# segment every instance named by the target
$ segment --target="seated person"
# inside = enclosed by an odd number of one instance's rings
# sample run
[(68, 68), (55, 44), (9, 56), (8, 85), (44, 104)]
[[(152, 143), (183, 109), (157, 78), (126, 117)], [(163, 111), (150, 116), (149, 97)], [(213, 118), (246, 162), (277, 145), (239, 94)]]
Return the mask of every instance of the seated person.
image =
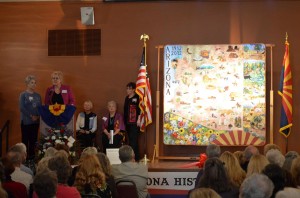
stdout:
[[(118, 113), (117, 110), (117, 103), (114, 101), (109, 101), (108, 104), (108, 109), (109, 113), (108, 113), (107, 117), (103, 117), (103, 123), (102, 128), (103, 132), (102, 137), (102, 141), (104, 153), (106, 153), (106, 149), (109, 148), (119, 148), (122, 144), (123, 136), (121, 132), (121, 131), (125, 131), (125, 127), (122, 114)], [(110, 143), (111, 138), (113, 138), (113, 140), (114, 141)], [(111, 136), (111, 130), (113, 133), (113, 137)]]
[(126, 145), (123, 145), (119, 150), (119, 157), (121, 161), (121, 164), (118, 164), (112, 165), (112, 172), (114, 177), (116, 181), (117, 182), (124, 179), (127, 180), (132, 180), (136, 185), (139, 197), (140, 198), (144, 198), (148, 197), (147, 183), (148, 175), (148, 167), (144, 164), (135, 162), (135, 155), (133, 150), (130, 146)]
[(40, 198), (55, 198), (56, 196), (57, 187), (58, 181), (56, 173), (53, 171), (48, 170), (50, 169), (43, 169), (42, 171), (38, 172), (35, 176), (33, 183), (33, 186), (34, 190), (38, 196)]
[(79, 141), (81, 143), (81, 147), (85, 148), (93, 146), (93, 141), (95, 137), (95, 132), (97, 129), (97, 118), (96, 114), (92, 112), (93, 105), (91, 101), (90, 100), (86, 100), (83, 105), (84, 109), (84, 112), (79, 113), (76, 122), (76, 130), (77, 132), (76, 137)]

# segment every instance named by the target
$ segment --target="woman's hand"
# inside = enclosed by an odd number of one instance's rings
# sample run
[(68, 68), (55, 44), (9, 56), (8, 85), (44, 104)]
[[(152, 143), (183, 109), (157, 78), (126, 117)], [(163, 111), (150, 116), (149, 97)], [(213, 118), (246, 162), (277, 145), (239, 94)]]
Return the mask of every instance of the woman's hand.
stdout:
[(39, 118), (39, 116), (36, 116), (32, 115), (31, 117), (32, 121), (37, 121)]

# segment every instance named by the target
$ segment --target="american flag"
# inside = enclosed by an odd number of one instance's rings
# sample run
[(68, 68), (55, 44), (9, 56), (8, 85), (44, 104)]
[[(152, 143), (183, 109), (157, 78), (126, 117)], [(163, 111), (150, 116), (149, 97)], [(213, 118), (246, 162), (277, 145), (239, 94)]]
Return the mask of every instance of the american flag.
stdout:
[(285, 43), (285, 51), (282, 70), (281, 73), (279, 89), (278, 94), (281, 96), (282, 100), (281, 112), (280, 127), (279, 132), (285, 136), (286, 138), (290, 135), (292, 124), (292, 76), (289, 58), (289, 44), (287, 40)]
[(144, 132), (146, 128), (146, 126), (152, 123), (152, 106), (151, 91), (148, 74), (147, 73), (147, 67), (145, 64), (145, 48), (144, 46), (143, 51), (142, 58), (138, 74), (138, 76), (136, 84), (136, 92), (139, 96), (140, 100), (139, 103), (139, 107), (141, 111), (140, 118), (139, 117), (140, 123), (140, 131)]

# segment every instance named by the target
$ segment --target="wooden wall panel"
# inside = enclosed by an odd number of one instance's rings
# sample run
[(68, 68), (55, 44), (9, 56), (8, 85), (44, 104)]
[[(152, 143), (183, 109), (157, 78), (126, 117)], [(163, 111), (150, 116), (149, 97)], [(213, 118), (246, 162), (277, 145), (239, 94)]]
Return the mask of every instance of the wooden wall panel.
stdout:
[[(153, 96), (153, 115), (156, 110), (155, 106), (156, 102), (155, 96), (157, 77), (157, 50), (155, 46), (169, 44), (217, 44), (240, 43), (272, 43), (277, 46), (273, 49), (274, 116), (274, 142), (278, 144), (285, 150), (285, 139), (277, 132), (279, 127), (280, 101), (276, 93), (278, 87), (280, 71), (284, 52), (285, 33), (288, 32), (290, 44), (292, 70), (294, 77), (294, 124), (293, 131), (289, 139), (289, 150), (299, 150), (298, 143), (300, 126), (297, 120), (299, 113), (299, 92), (296, 88), (299, 83), (299, 71), (300, 57), (296, 53), (300, 45), (299, 28), (297, 21), (300, 17), (300, 1), (277, 1), (217, 2), (182, 1), (178, 2), (153, 2), (121, 3), (86, 2), (58, 2), (0, 3), (0, 82), (2, 86), (0, 94), (0, 125), (4, 124), (6, 119), (11, 119), (11, 145), (21, 140), (18, 98), (21, 91), (25, 89), (24, 81), (25, 75), (32, 74), (37, 75), (38, 83), (37, 91), (44, 97), (45, 90), (51, 83), (50, 76), (52, 71), (61, 70), (65, 75), (64, 82), (71, 86), (75, 95), (78, 109), (77, 113), (81, 110), (83, 101), (90, 98), (94, 103), (94, 110), (99, 116), (99, 123), (106, 110), (107, 100), (117, 100), (121, 113), (126, 92), (125, 87), (127, 82), (136, 80), (142, 49), (142, 43), (139, 39), (144, 32), (151, 37), (148, 43), (147, 60)], [(47, 50), (47, 31), (53, 29), (77, 29), (91, 28), (101, 29), (102, 39), (101, 56), (59, 57), (49, 57)], [(159, 154), (183, 156), (197, 156), (200, 152), (204, 152), (205, 147), (181, 146), (162, 146)], [(140, 135), (141, 143), (146, 140), (148, 144), (141, 144), (141, 152), (146, 151), (151, 157), (155, 140), (155, 124), (148, 127), (146, 135)], [(93, 6), (95, 13), (95, 25), (91, 27), (82, 25), (80, 19), (80, 8), (84, 6)], [(268, 58), (267, 75), (268, 98), (267, 104), (269, 104), (270, 75), (270, 61)], [(225, 149), (232, 150), (243, 149), (243, 147), (229, 147)], [(159, 88), (163, 90), (162, 82)], [(162, 66), (159, 73), (162, 74)], [(161, 95), (161, 105), (163, 96)]]

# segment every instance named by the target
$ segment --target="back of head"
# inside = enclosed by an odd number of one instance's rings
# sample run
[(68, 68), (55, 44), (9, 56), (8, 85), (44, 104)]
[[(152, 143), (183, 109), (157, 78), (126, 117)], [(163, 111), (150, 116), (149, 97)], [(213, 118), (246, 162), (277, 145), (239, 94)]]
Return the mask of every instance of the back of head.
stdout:
[(11, 161), (15, 167), (20, 167), (21, 163), (22, 165), (23, 158), (21, 153), (20, 152), (10, 151), (7, 153), (7, 156)]
[(86, 155), (82, 160), (80, 164), (79, 163), (79, 168), (76, 174), (76, 176), (74, 186), (76, 186), (79, 191), (85, 191), (85, 194), (92, 192), (95, 192), (99, 187), (103, 188), (106, 184), (105, 179), (105, 175), (102, 170), (102, 168), (96, 155)]
[(135, 157), (133, 149), (128, 145), (122, 145), (124, 146), (120, 147), (119, 152), (119, 156), (120, 160), (122, 163), (126, 162), (133, 161)]
[(298, 157), (294, 159), (292, 163), (291, 169), (291, 173), (293, 177), (293, 179), (296, 183), (297, 187), (298, 186), (300, 185), (300, 157)]
[(281, 167), (283, 166), (285, 159), (284, 155), (278, 150), (276, 149), (270, 149), (266, 154), (266, 156), (268, 160), (271, 164), (276, 164), (280, 166)]
[(211, 144), (207, 146), (206, 150), (206, 154), (208, 158), (219, 157), (221, 153), (221, 150), (219, 145), (218, 145)]
[(197, 187), (203, 187), (210, 188), (214, 189), (217, 193), (229, 191), (231, 188), (231, 183), (229, 179), (226, 171), (222, 161), (217, 158), (210, 158), (206, 160), (204, 167), (204, 171), (202, 177), (201, 177)]
[(109, 160), (107, 156), (103, 153), (100, 152), (96, 154), (97, 157), (99, 161), (103, 171), (107, 177), (112, 175), (112, 168)]
[(291, 171), (291, 167), (292, 163), (295, 158), (299, 157), (299, 156), (298, 152), (294, 151), (290, 151), (288, 152), (287, 152), (285, 156), (285, 160), (283, 166), (283, 168), (289, 171)]
[(44, 157), (53, 157), (57, 151), (54, 147), (50, 147), (46, 149), (48, 150), (45, 151), (45, 153)]
[(49, 159), (48, 165), (49, 169), (56, 172), (59, 184), (60, 183), (64, 184), (67, 182), (69, 175), (70, 177), (71, 171), (71, 167), (67, 157), (63, 152), (57, 152), (53, 158)]
[(22, 158), (22, 162), (26, 160), (27, 155), (27, 151), (26, 146), (24, 143), (18, 143), (16, 144), (9, 149), (9, 152), (19, 152), (21, 154)]
[(285, 171), (279, 166), (276, 164), (268, 164), (264, 169), (262, 172), (264, 174), (273, 182), (274, 186), (273, 195), (275, 195), (279, 190), (283, 190), (286, 184), (286, 182), (287, 180)]
[(9, 157), (5, 156), (1, 159), (1, 160), (3, 164), (4, 170), (4, 176), (3, 180), (8, 180), (10, 179), (10, 175), (14, 172), (15, 168)]
[(281, 150), (279, 146), (278, 145), (269, 143), (270, 144), (266, 144), (264, 147), (264, 155), (266, 155), (268, 151), (272, 149), (279, 150), (281, 153)]
[(265, 166), (269, 164), (269, 162), (265, 156), (260, 154), (252, 156), (249, 162), (247, 169), (247, 177), (253, 174), (254, 173), (261, 173), (261, 172), (265, 167)]
[(267, 198), (271, 197), (274, 187), (274, 186), (272, 182), (266, 175), (256, 173), (252, 175), (245, 179), (240, 188), (240, 198)]
[(37, 173), (34, 178), (33, 185), (34, 191), (37, 193), (38, 197), (48, 198), (52, 198), (55, 197), (57, 188), (58, 180), (55, 172), (51, 171), (48, 169), (43, 169), (43, 170)]
[(216, 192), (212, 189), (208, 188), (197, 188), (193, 190), (192, 190), (190, 194), (189, 193), (189, 198), (221, 198), (221, 196)]
[(299, 198), (300, 196), (300, 189), (288, 187), (284, 188), (284, 190), (280, 191), (276, 194), (275, 198)]
[(96, 155), (98, 151), (97, 151), (96, 147), (86, 147), (83, 151), (81, 155), (81, 158), (86, 156), (87, 155)]
[(244, 157), (246, 161), (249, 161), (252, 156), (255, 155), (259, 154), (259, 150), (254, 146), (252, 145), (250, 145), (246, 147), (244, 151)]

